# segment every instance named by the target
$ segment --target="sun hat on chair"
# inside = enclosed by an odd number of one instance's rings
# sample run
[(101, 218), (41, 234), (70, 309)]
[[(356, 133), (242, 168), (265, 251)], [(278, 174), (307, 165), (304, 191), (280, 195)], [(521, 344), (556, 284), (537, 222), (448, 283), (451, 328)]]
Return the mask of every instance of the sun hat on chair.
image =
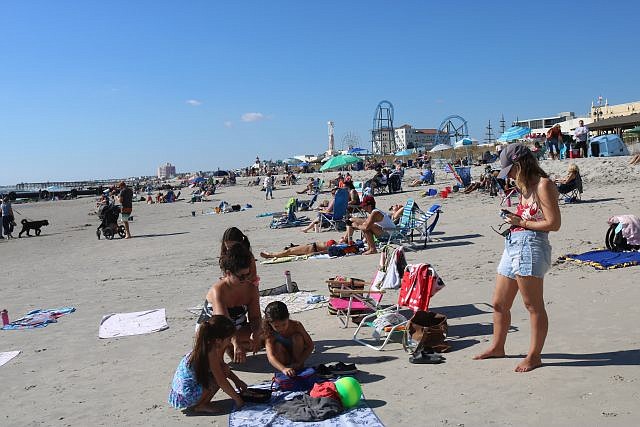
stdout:
[(520, 143), (508, 144), (501, 152), (500, 155), (500, 159), (501, 169), (498, 178), (502, 179), (506, 178), (514, 163), (521, 159), (523, 157), (530, 152), (529, 148)]

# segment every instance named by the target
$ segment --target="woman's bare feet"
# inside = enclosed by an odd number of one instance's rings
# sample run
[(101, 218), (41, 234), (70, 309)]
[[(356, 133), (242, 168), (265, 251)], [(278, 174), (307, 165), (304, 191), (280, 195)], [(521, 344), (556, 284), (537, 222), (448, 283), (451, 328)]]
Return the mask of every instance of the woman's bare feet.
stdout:
[(377, 253), (377, 250), (375, 249), (370, 249), (372, 250), (368, 250), (362, 253), (362, 255), (366, 255), (375, 254)]
[(540, 356), (527, 356), (515, 367), (515, 372), (528, 372), (542, 366), (542, 361)]
[(473, 357), (473, 360), (480, 360), (494, 358), (501, 358), (505, 357), (505, 353), (503, 349), (490, 348), (485, 351)]
[(267, 252), (260, 252), (260, 256), (264, 258), (272, 258), (274, 257), (271, 253)]
[(213, 415), (220, 414), (222, 409), (212, 402), (207, 402), (200, 404), (196, 405), (191, 408), (193, 412), (203, 414), (209, 414)]

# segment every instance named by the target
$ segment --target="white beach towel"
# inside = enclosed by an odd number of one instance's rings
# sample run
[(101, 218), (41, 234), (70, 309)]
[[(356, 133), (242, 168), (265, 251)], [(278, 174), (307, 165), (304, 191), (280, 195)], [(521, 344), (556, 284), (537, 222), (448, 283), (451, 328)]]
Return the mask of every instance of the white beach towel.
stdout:
[(18, 355), (21, 351), (10, 351), (8, 352), (0, 352), (0, 366), (4, 365), (5, 364)]
[(102, 317), (99, 329), (99, 338), (107, 338), (145, 334), (169, 329), (166, 320), (165, 308), (157, 309), (145, 311), (128, 313), (113, 313)]

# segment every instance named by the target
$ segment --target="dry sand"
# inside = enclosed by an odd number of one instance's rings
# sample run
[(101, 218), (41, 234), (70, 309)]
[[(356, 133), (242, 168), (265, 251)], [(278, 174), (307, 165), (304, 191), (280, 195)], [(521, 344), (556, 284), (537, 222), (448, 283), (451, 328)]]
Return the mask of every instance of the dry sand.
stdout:
[[(221, 235), (228, 226), (238, 226), (250, 236), (254, 252), (278, 249), (289, 243), (303, 243), (337, 237), (339, 233), (303, 234), (297, 229), (269, 230), (269, 218), (255, 218), (259, 212), (281, 210), (293, 189), (278, 187), (271, 202), (256, 188), (240, 185), (221, 189), (211, 203), (150, 205), (134, 204), (133, 240), (96, 240), (97, 216), (88, 214), (95, 207), (93, 198), (15, 205), (17, 218), (48, 219), (51, 225), (43, 230), (42, 236), (0, 242), (0, 256), (3, 273), (1, 305), (14, 319), (33, 309), (73, 306), (78, 310), (43, 329), (0, 332), (0, 351), (22, 350), (22, 354), (0, 368), (2, 390), (0, 424), (8, 426), (63, 425), (227, 425), (227, 416), (187, 417), (166, 403), (171, 378), (181, 357), (191, 348), (195, 316), (186, 309), (201, 302), (209, 286), (218, 276), (217, 257)], [(447, 285), (432, 301), (432, 310), (448, 314), (453, 350), (442, 365), (412, 365), (398, 343), (389, 344), (387, 351), (377, 352), (352, 342), (353, 327), (342, 329), (337, 319), (322, 309), (294, 315), (304, 323), (318, 346), (309, 363), (336, 361), (357, 363), (368, 402), (386, 425), (640, 425), (640, 334), (640, 291), (637, 267), (600, 272), (585, 266), (555, 263), (545, 280), (546, 302), (550, 320), (549, 335), (543, 352), (544, 367), (523, 375), (512, 371), (529, 344), (528, 316), (519, 298), (515, 301), (506, 359), (475, 361), (471, 357), (485, 347), (491, 335), (491, 299), (497, 263), (503, 247), (502, 239), (488, 228), (499, 223), (498, 200), (483, 193), (455, 194), (445, 200), (419, 198), (419, 190), (406, 187), (403, 193), (378, 197), (381, 208), (414, 196), (423, 208), (442, 201), (444, 211), (435, 237), (426, 250), (407, 248), (407, 261), (433, 263)], [(640, 213), (640, 168), (626, 166), (627, 158), (578, 160), (586, 183), (582, 204), (561, 205), (563, 223), (560, 231), (551, 235), (553, 257), (603, 246), (607, 218), (613, 214)], [(287, 268), (301, 288), (326, 294), (325, 278), (338, 274), (371, 279), (378, 263), (378, 256), (356, 256), (332, 260), (313, 260), (258, 266), (263, 288), (279, 285)], [(170, 329), (154, 334), (103, 340), (97, 338), (99, 320), (105, 313), (137, 311), (166, 307)], [(271, 378), (271, 374), (263, 352), (235, 371), (249, 384)], [(243, 212), (209, 216), (200, 214), (222, 200), (254, 206)], [(545, 162), (542, 167), (562, 176), (567, 162)], [(439, 172), (437, 188), (452, 182)], [(217, 398), (228, 408), (231, 401), (221, 391)], [(385, 296), (386, 302), (395, 303), (395, 291)], [(418, 173), (414, 168), (404, 181)]]

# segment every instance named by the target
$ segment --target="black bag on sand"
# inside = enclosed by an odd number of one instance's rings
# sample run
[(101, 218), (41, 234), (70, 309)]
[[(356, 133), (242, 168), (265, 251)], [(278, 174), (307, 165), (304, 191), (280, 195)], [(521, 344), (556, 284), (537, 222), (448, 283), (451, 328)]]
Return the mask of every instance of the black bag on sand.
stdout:
[(632, 245), (628, 244), (627, 240), (622, 234), (622, 230), (616, 231), (620, 223), (612, 223), (609, 227), (606, 234), (605, 241), (607, 249), (608, 249), (614, 252), (631, 251), (639, 250), (640, 246)]
[(424, 350), (430, 351), (431, 350), (440, 353), (447, 352), (452, 347), (445, 342), (448, 330), (447, 317), (443, 314), (427, 311), (422, 311), (418, 310), (413, 316), (407, 324), (403, 339), (403, 348), (407, 351), (412, 350), (413, 355), (418, 355)]

